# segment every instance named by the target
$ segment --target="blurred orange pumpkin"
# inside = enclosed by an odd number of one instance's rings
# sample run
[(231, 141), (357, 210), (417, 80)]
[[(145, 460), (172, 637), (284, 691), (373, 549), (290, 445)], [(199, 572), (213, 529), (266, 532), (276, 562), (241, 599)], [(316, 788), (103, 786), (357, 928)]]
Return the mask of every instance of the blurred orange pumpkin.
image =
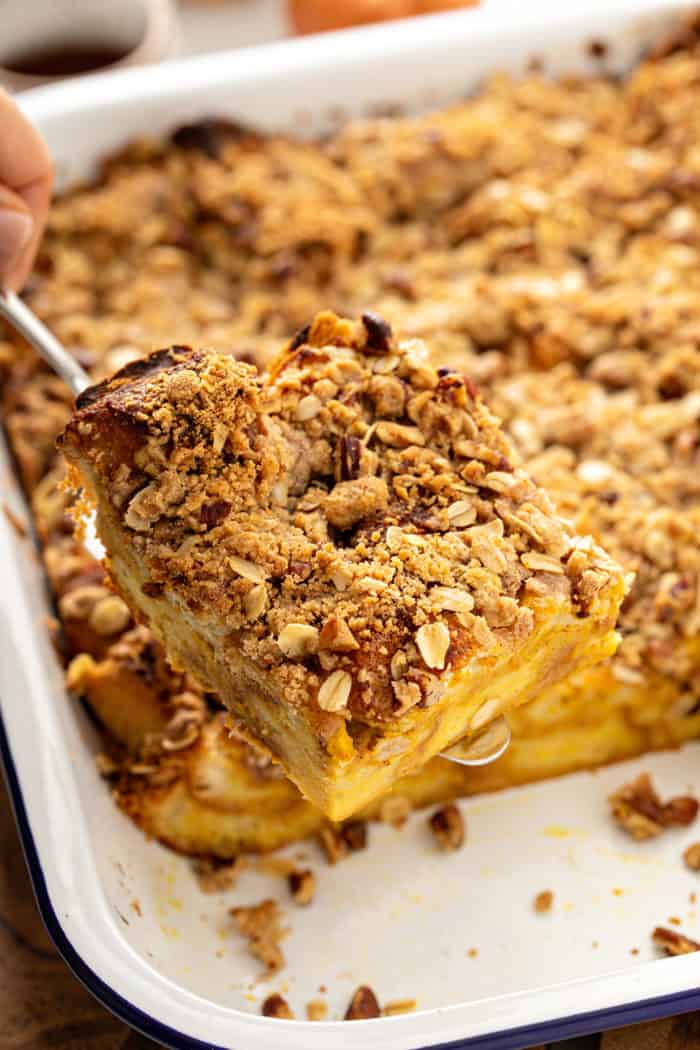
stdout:
[(293, 26), (297, 33), (306, 34), (339, 29), (370, 23), (430, 13), (463, 7), (474, 6), (479, 0), (338, 0), (289, 0), (289, 12)]

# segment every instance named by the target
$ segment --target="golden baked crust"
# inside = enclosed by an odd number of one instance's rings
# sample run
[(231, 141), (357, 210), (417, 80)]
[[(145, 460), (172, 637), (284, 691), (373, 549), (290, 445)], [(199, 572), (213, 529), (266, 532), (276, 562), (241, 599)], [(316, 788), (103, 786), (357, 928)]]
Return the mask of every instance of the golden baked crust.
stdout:
[(346, 816), (432, 754), (575, 669), (600, 659), (615, 647), (614, 624), (624, 591), (622, 572), (590, 539), (575, 536), (512, 457), (509, 446), (471, 381), (451, 370), (432, 367), (422, 342), (397, 343), (385, 321), (366, 313), (359, 324), (323, 312), (298, 336), (262, 378), (251, 367), (211, 353), (175, 348), (151, 356), (83, 395), (60, 443), (97, 497), (100, 525), (123, 596), (150, 622), (174, 657), (220, 695), (254, 737), (272, 750), (304, 792), (333, 817)]

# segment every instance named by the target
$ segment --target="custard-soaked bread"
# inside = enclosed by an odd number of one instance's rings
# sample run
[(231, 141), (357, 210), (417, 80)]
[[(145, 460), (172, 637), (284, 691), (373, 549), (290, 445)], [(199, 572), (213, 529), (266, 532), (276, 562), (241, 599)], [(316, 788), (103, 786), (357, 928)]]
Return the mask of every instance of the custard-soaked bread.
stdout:
[(275, 756), (304, 794), (335, 820), (349, 816), (441, 750), (565, 676), (612, 653), (616, 642), (614, 625), (624, 590), (623, 571), (589, 538), (575, 536), (527, 474), (514, 464), (510, 446), (469, 379), (429, 364), (426, 348), (417, 340), (396, 344), (387, 324), (372, 314), (357, 323), (324, 313), (296, 337), (265, 375), (226, 356), (175, 347), (129, 367), (83, 395), (60, 443), (98, 501), (98, 528), (110, 554), (110, 570), (125, 599), (153, 628), (174, 660), (222, 698), (252, 736)]

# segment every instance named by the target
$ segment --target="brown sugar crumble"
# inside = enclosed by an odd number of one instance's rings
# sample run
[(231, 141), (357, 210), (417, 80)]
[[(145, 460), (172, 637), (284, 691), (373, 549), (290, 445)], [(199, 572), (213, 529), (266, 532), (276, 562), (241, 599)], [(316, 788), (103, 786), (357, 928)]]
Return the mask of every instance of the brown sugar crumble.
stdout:
[(349, 1005), (344, 1016), (344, 1020), (356, 1020), (376, 1018), (381, 1016), (381, 1010), (376, 996), (370, 986), (362, 985), (357, 988), (352, 997)]
[(661, 927), (656, 927), (652, 934), (652, 940), (655, 946), (665, 953), (666, 955), (673, 956), (692, 953), (700, 950), (700, 943), (695, 941), (676, 931)]
[(282, 968), (285, 962), (280, 942), (289, 932), (282, 924), (282, 914), (276, 902), (271, 899), (266, 899), (256, 905), (241, 906), (230, 909), (230, 913), (242, 935), (247, 938), (250, 953), (264, 963), (266, 969), (265, 976), (271, 976)]
[(549, 912), (552, 910), (554, 899), (553, 891), (547, 890), (538, 893), (535, 897), (533, 903), (534, 910), (538, 914), (544, 914)]
[(294, 1015), (287, 1001), (280, 994), (272, 994), (265, 999), (262, 1004), (261, 1011), (262, 1015), (266, 1017), (291, 1020), (294, 1019)]
[(447, 852), (459, 850), (465, 842), (465, 826), (463, 817), (458, 807), (454, 804), (448, 804), (435, 811), (429, 818), (428, 823), (435, 839), (441, 849)]
[(656, 837), (669, 827), (687, 827), (696, 819), (699, 805), (695, 798), (688, 796), (679, 796), (662, 803), (648, 774), (642, 773), (633, 781), (621, 787), (608, 798), (612, 816), (619, 827), (632, 837), (639, 840)]

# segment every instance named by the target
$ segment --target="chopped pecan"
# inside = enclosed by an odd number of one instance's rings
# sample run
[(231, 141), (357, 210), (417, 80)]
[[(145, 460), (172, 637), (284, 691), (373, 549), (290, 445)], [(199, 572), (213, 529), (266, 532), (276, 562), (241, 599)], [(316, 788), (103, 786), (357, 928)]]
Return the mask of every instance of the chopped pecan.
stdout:
[(700, 842), (696, 842), (687, 847), (683, 854), (683, 858), (686, 865), (690, 870), (696, 871), (700, 871)]
[(612, 816), (621, 828), (634, 838), (640, 840), (659, 836), (667, 827), (678, 826), (688, 826), (696, 818), (698, 810), (698, 801), (688, 796), (679, 796), (662, 803), (648, 774), (642, 773), (631, 783), (624, 785), (609, 797)]
[(309, 323), (299, 329), (290, 341), (288, 349), (291, 351), (295, 350), (307, 343), (311, 328), (311, 324)]
[(677, 931), (662, 927), (656, 927), (652, 934), (652, 940), (655, 946), (670, 956), (674, 956), (693, 953), (700, 950), (700, 944)]
[(355, 991), (344, 1016), (344, 1020), (368, 1019), (380, 1017), (381, 1013), (379, 1004), (375, 994), (369, 986), (361, 985)]
[(457, 806), (453, 804), (449, 804), (434, 812), (429, 819), (429, 826), (439, 846), (446, 851), (456, 851), (463, 845), (465, 838), (465, 830), (463, 818)]
[(551, 911), (554, 898), (553, 892), (548, 889), (537, 894), (534, 899), (533, 904), (534, 910), (539, 914), (543, 914)]
[(334, 864), (346, 857), (349, 851), (358, 851), (367, 847), (367, 825), (365, 821), (355, 820), (349, 821), (340, 827), (329, 824), (325, 824), (318, 833), (319, 841), (330, 864)]
[(309, 869), (293, 870), (287, 878), (290, 891), (295, 902), (300, 905), (307, 905), (311, 903), (315, 894), (316, 886), (316, 881), (313, 872)]
[(367, 822), (360, 820), (347, 821), (342, 827), (341, 834), (343, 839), (351, 851), (358, 851), (367, 848)]
[(318, 839), (329, 864), (334, 865), (347, 856), (348, 850), (348, 846), (342, 836), (339, 829), (330, 824), (324, 824), (318, 832)]
[(294, 1015), (286, 1000), (280, 995), (276, 993), (267, 997), (263, 1002), (261, 1012), (263, 1016), (280, 1019), (294, 1019)]
[(393, 336), (391, 326), (382, 318), (371, 312), (366, 312), (362, 314), (362, 321), (365, 327), (367, 335), (367, 339), (366, 346), (374, 350), (381, 351), (386, 351), (390, 349)]
[(362, 444), (358, 438), (352, 435), (346, 435), (340, 438), (338, 445), (338, 453), (340, 480), (345, 481), (355, 480), (359, 477), (362, 448)]
[(208, 527), (213, 527), (221, 523), (227, 517), (233, 504), (229, 501), (224, 499), (217, 499), (206, 502), (202, 506), (200, 512), (200, 521)]

